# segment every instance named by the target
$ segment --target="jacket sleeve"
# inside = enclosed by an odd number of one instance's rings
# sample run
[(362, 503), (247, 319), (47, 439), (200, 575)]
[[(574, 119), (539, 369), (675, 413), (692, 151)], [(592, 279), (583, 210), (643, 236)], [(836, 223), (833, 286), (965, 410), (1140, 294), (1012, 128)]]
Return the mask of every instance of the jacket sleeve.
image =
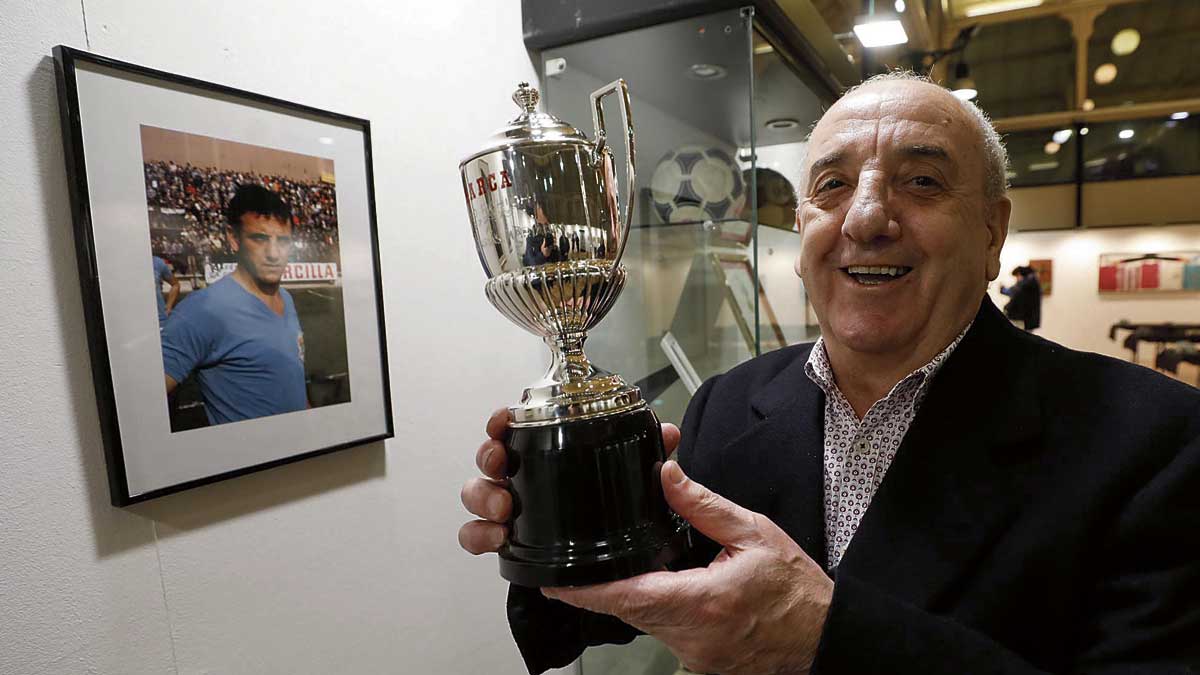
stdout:
[[(1064, 672), (1094, 675), (1165, 675), (1200, 672), (1200, 559), (1193, 539), (1200, 526), (1200, 439), (1193, 440), (1137, 492), (1116, 519), (1109, 541), (1097, 543), (1098, 572), (1088, 607), (1079, 607), (1079, 615), (1089, 617), (1086, 625), (1064, 627), (1064, 639), (1077, 639), (1074, 661)], [(970, 673), (974, 675), (1032, 675), (1044, 672), (985, 635), (947, 617), (935, 615), (899, 600), (847, 574), (838, 574), (814, 670), (819, 675), (887, 673)]]
[[(605, 644), (627, 644), (641, 632), (614, 617), (579, 609), (542, 595), (540, 589), (524, 587), (513, 584), (509, 589), (507, 601), (507, 615), (514, 640), (531, 675), (539, 675), (549, 669), (565, 667), (576, 660), (587, 647)], [(686, 459), (696, 440), (701, 417), (716, 378), (711, 378), (702, 385), (690, 402), (682, 426), (682, 438), (678, 451), (679, 458), (687, 471)], [(671, 569), (684, 569), (709, 564), (718, 552), (710, 541), (693, 531), (691, 546), (682, 559), (671, 565)]]

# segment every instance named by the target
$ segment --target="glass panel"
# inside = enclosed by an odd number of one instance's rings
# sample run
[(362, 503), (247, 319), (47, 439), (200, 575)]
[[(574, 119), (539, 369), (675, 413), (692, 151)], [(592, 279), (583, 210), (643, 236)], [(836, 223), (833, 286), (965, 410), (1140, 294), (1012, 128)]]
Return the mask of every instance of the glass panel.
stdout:
[(1098, 108), (1145, 102), (1183, 99), (1200, 96), (1200, 69), (1196, 68), (1197, 46), (1200, 42), (1200, 3), (1195, 0), (1156, 0), (1152, 2), (1121, 4), (1110, 7), (1095, 19), (1093, 33), (1088, 45), (1088, 78), (1089, 96)]
[[(588, 353), (593, 362), (638, 384), (662, 420), (680, 423), (691, 392), (685, 384), (690, 369), (700, 381), (727, 369), (753, 355), (753, 313), (749, 325), (751, 340), (747, 343), (739, 315), (732, 312), (721, 268), (713, 255), (740, 236), (750, 241), (750, 196), (737, 160), (738, 148), (750, 146), (750, 57), (749, 22), (737, 9), (646, 28), (543, 51), (546, 64), (562, 58), (566, 67), (543, 82), (549, 111), (591, 134), (590, 92), (619, 77), (629, 83), (636, 138), (637, 186), (632, 228), (623, 261), (629, 273), (628, 285), (611, 313), (589, 334)], [(612, 143), (620, 168), (625, 150)], [(607, 120), (619, 119), (615, 107), (606, 107)]]
[(1074, 42), (1069, 22), (1059, 17), (1047, 16), (1007, 23), (983, 25), (970, 41), (956, 64), (966, 64), (978, 91), (977, 103), (994, 119), (1071, 109), (1074, 89)]
[(1070, 126), (1066, 127), (1006, 133), (1003, 137), (1009, 156), (1009, 167), (1008, 178), (1012, 187), (1021, 187), (1075, 182), (1076, 176), (1076, 146), (1078, 142), (1076, 130)]
[(1181, 119), (1150, 118), (1123, 122), (1094, 123), (1089, 125), (1089, 133), (1084, 139), (1084, 154), (1083, 175), (1085, 181), (1095, 181), (1200, 174), (1200, 113)]
[(831, 101), (824, 101), (808, 88), (761, 35), (755, 32), (753, 61), (754, 79), (753, 115), (756, 147), (753, 153), (746, 149), (742, 156), (750, 155), (754, 167), (747, 171), (747, 182), (754, 191), (755, 248), (744, 253), (753, 258), (760, 287), (757, 306), (758, 346), (761, 353), (799, 342), (814, 340), (819, 333), (801, 281), (795, 273), (794, 263), (800, 252), (801, 242), (795, 224), (797, 202), (796, 185), (806, 150), (808, 133)]

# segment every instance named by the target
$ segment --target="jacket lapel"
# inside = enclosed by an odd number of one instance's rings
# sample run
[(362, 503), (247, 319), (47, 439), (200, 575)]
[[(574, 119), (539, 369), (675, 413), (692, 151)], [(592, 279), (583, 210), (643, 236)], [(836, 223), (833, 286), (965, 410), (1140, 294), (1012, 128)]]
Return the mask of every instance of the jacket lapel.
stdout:
[(842, 559), (838, 572), (845, 572), (916, 605), (934, 610), (951, 600), (958, 581), (964, 579), (1014, 519), (1025, 491), (1022, 466), (1034, 439), (1040, 435), (1041, 423), (1034, 376), (1036, 369), (1015, 330), (986, 298), (973, 326), (930, 385), (929, 393)]
[(815, 560), (823, 563), (825, 559), (823, 492), (823, 447), (824, 393), (803, 373), (808, 351), (803, 351), (773, 379), (750, 399), (751, 409), (757, 420), (740, 436), (731, 441), (721, 453), (721, 472), (723, 483), (719, 492), (741, 506), (766, 515), (786, 532)]

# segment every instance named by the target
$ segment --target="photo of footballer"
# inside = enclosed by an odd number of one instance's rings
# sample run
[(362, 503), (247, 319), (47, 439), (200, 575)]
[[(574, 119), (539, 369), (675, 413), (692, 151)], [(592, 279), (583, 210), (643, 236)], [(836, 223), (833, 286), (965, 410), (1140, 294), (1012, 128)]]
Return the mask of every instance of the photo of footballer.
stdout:
[(333, 160), (142, 125), (142, 155), (154, 277), (157, 285), (164, 387), (172, 432), (306, 410), (350, 401)]

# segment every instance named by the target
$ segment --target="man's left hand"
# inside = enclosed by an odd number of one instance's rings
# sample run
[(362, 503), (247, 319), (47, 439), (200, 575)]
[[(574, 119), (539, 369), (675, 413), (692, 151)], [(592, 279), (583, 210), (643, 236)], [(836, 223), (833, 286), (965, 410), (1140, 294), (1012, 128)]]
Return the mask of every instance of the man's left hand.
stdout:
[(811, 669), (832, 595), (833, 581), (791, 538), (764, 516), (738, 506), (686, 477), (677, 463), (670, 460), (662, 469), (662, 483), (668, 504), (699, 531), (724, 547), (708, 567), (677, 572), (656, 572), (606, 584), (569, 588), (544, 588), (542, 594), (574, 606), (615, 616), (662, 641), (691, 671), (729, 675), (807, 673)]

